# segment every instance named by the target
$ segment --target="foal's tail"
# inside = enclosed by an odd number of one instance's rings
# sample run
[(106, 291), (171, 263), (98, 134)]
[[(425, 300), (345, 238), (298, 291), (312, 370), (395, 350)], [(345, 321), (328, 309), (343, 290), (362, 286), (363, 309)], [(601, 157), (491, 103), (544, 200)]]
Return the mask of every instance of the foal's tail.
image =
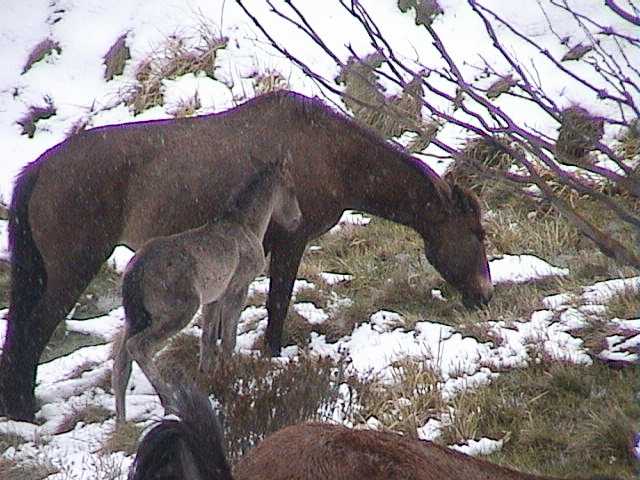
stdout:
[(133, 336), (151, 325), (152, 318), (149, 312), (145, 307), (144, 302), (143, 273), (144, 268), (143, 263), (134, 258), (124, 274), (122, 286), (122, 301), (126, 316), (127, 327), (129, 336)]
[(175, 402), (180, 420), (163, 419), (146, 434), (139, 445), (135, 460), (130, 470), (128, 480), (182, 479), (205, 480), (232, 480), (231, 470), (225, 454), (220, 427), (207, 396), (193, 388), (180, 388), (176, 393)]
[(28, 324), (26, 319), (41, 298), (46, 288), (47, 276), (43, 260), (33, 238), (29, 217), (29, 203), (38, 179), (40, 162), (36, 162), (25, 167), (16, 179), (9, 211), (9, 223), (8, 227), (9, 239), (9, 247), (11, 258), (11, 275), (9, 320), (13, 328), (27, 328)]

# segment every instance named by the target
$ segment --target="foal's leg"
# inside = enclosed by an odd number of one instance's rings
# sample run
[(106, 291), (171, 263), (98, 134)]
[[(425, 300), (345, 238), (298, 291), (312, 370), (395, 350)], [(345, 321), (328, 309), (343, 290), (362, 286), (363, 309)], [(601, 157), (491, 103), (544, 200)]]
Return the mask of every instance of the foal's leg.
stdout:
[(161, 315), (152, 315), (151, 326), (137, 333), (129, 338), (126, 343), (127, 349), (156, 391), (166, 412), (176, 413), (172, 400), (173, 390), (170, 382), (164, 381), (158, 367), (154, 361), (154, 356), (166, 342), (170, 338), (189, 324), (199, 307), (199, 298), (194, 295), (187, 297), (183, 297), (179, 300), (171, 298), (167, 300)]
[(248, 285), (234, 291), (225, 293), (222, 303), (222, 310), (221, 314), (222, 322), (222, 342), (223, 358), (230, 358), (235, 350), (237, 335), (237, 330), (239, 319), (247, 297)]
[(220, 302), (212, 302), (203, 306), (202, 317), (202, 333), (200, 343), (200, 352), (199, 371), (202, 373), (212, 373), (218, 352), (217, 342), (221, 335), (220, 329), (222, 318), (222, 310)]
[(126, 404), (125, 399), (126, 393), (126, 389), (131, 374), (132, 360), (127, 348), (128, 332), (128, 328), (124, 327), (120, 337), (117, 341), (114, 352), (114, 359), (112, 373), (112, 387), (115, 396), (116, 416), (116, 423), (124, 423), (126, 420)]

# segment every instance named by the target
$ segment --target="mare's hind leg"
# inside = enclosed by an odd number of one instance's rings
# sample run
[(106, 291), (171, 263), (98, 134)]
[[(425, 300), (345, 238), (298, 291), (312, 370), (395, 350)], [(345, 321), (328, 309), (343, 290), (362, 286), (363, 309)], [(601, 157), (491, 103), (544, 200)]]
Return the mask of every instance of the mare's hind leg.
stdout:
[(223, 300), (219, 301), (222, 305), (221, 313), (222, 323), (222, 342), (223, 358), (230, 358), (235, 350), (237, 335), (237, 329), (240, 316), (246, 300), (248, 285), (236, 290), (225, 294)]
[(212, 302), (203, 306), (202, 319), (202, 333), (200, 343), (200, 349), (199, 372), (208, 374), (212, 373), (215, 365), (215, 361), (218, 354), (217, 342), (221, 335), (222, 309), (220, 302)]
[(189, 324), (199, 307), (199, 298), (195, 296), (183, 297), (179, 300), (170, 299), (163, 307), (162, 314), (154, 314), (150, 312), (152, 318), (150, 326), (131, 336), (126, 342), (126, 347), (133, 360), (135, 360), (157, 393), (166, 412), (176, 413), (173, 403), (173, 389), (171, 384), (177, 382), (181, 374), (178, 365), (175, 371), (171, 372), (171, 381), (165, 381), (158, 366), (154, 360), (154, 356), (164, 345), (167, 340)]
[(99, 249), (88, 249), (75, 255), (71, 251), (59, 252), (57, 257), (45, 256), (46, 274), (42, 273), (45, 286), (41, 297), (36, 300), (30, 312), (17, 306), (26, 301), (22, 298), (34, 294), (30, 291), (12, 291), (12, 303), (8, 318), (7, 333), (0, 364), (0, 413), (19, 420), (32, 420), (36, 408), (34, 391), (38, 362), (57, 325), (62, 321), (75, 305), (77, 299), (97, 273), (108, 256), (108, 250), (103, 250), (105, 254), (97, 254)]

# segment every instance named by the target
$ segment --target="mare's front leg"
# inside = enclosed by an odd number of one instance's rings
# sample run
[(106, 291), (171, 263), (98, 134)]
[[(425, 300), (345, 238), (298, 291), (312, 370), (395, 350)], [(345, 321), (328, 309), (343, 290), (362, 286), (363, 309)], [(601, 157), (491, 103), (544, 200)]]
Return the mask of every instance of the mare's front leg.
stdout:
[(298, 269), (306, 244), (305, 239), (290, 237), (280, 238), (272, 243), (270, 267), (270, 284), (267, 301), (268, 321), (266, 332), (266, 342), (271, 356), (279, 356), (282, 344), (282, 338), (284, 322), (287, 314)]
[(200, 350), (199, 371), (202, 373), (212, 373), (218, 353), (217, 341), (221, 336), (222, 311), (220, 302), (216, 301), (202, 306), (202, 333), (200, 341)]

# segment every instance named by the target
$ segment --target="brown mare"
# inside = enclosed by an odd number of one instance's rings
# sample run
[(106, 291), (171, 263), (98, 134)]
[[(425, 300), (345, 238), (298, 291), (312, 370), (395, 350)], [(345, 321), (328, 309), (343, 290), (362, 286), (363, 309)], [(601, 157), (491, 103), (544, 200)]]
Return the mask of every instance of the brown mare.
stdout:
[(327, 108), (322, 102), (287, 91), (260, 96), (226, 112), (189, 118), (161, 120), (100, 127), (77, 134), (49, 150), (23, 170), (17, 178), (12, 198), (9, 230), (12, 261), (11, 299), (6, 340), (0, 364), (0, 413), (18, 419), (32, 419), (35, 407), (34, 388), (37, 362), (54, 329), (66, 315), (117, 244), (124, 244), (136, 250), (151, 238), (173, 234), (202, 225), (226, 206), (228, 192), (249, 174), (248, 158), (277, 158), (290, 154), (303, 223), (295, 232), (288, 232), (272, 221), (264, 240), (265, 253), (271, 252), (267, 342), (272, 354), (280, 352), (282, 331), (297, 270), (307, 242), (335, 225), (345, 209), (357, 209), (409, 226), (423, 236), (427, 258), (448, 282), (460, 290), (466, 303), (477, 306), (490, 300), (492, 286), (484, 247), (479, 205), (474, 196), (456, 186), (451, 187), (427, 166), (351, 120)]
[[(524, 473), (481, 460), (433, 443), (392, 433), (369, 430), (354, 430), (338, 425), (318, 423), (303, 424), (287, 427), (270, 435), (238, 461), (232, 472), (226, 459), (221, 433), (208, 398), (203, 394), (182, 390), (176, 393), (176, 402), (181, 420), (163, 420), (156, 424), (142, 440), (129, 475), (129, 480), (167, 480), (172, 479), (211, 480), (467, 480), (549, 480), (552, 478)], [(595, 475), (592, 480), (608, 478)]]
[(116, 400), (116, 420), (119, 424), (126, 419), (125, 402), (126, 389), (131, 373), (131, 364), (134, 359), (157, 392), (167, 412), (171, 409), (170, 400), (173, 387), (162, 376), (154, 358), (166, 341), (188, 325), (201, 305), (203, 309), (199, 370), (213, 375), (218, 348), (218, 338), (222, 339), (223, 359), (230, 357), (235, 348), (238, 321), (245, 302), (249, 285), (265, 268), (263, 241), (268, 225), (272, 219), (289, 231), (295, 230), (299, 225), (302, 217), (297, 200), (289, 163), (284, 159), (275, 159), (274, 163), (262, 166), (223, 214), (202, 226), (169, 236), (152, 238), (136, 253), (127, 266), (123, 279), (122, 297), (126, 318), (125, 327), (115, 350), (112, 378), (112, 384)]

